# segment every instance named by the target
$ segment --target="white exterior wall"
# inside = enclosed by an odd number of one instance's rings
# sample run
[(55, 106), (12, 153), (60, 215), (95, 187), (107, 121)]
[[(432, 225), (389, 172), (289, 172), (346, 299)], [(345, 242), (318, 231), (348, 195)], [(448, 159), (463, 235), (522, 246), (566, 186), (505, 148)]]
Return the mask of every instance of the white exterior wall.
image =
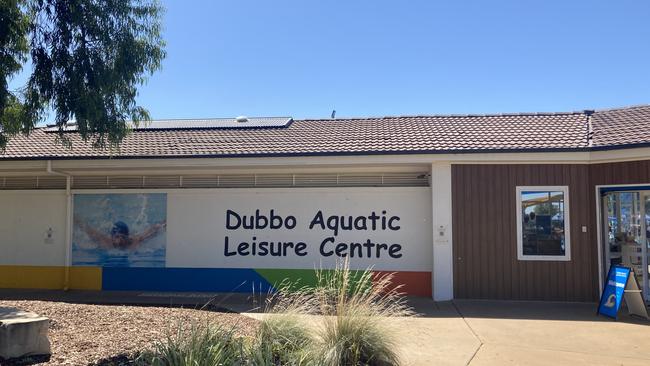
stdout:
[[(386, 210), (386, 217), (400, 217), (393, 223), (399, 226), (399, 230), (371, 230), (368, 222), (368, 230), (341, 230), (335, 238), (335, 242), (326, 244), (326, 251), (332, 250), (337, 243), (364, 242), (369, 239), (374, 243), (397, 244), (401, 246), (400, 258), (393, 258), (383, 249), (380, 258), (366, 256), (365, 249), (363, 258), (350, 258), (350, 265), (354, 268), (372, 268), (376, 270), (403, 271), (431, 271), (432, 266), (431, 211), (430, 189), (426, 187), (384, 188), (363, 187), (359, 188), (305, 188), (173, 190), (168, 193), (167, 256), (167, 267), (242, 268), (265, 268), (308, 269), (331, 267), (337, 259), (337, 255), (325, 256), (320, 255), (320, 246), (324, 239), (335, 236), (331, 229), (323, 230), (319, 225), (309, 230), (309, 226), (319, 209), (326, 220), (330, 215), (343, 216), (369, 216), (373, 211), (380, 216)], [(284, 218), (292, 214), (296, 219), (296, 226), (292, 229), (243, 229), (230, 230), (226, 228), (226, 212), (230, 209), (241, 215), (254, 215), (257, 210), (268, 217), (270, 210)], [(257, 243), (282, 241), (303, 242), (307, 245), (305, 256), (299, 256), (290, 250), (286, 256), (224, 255), (226, 236), (231, 254), (240, 242), (252, 243), (254, 236)]]
[[(0, 265), (64, 266), (65, 261), (66, 196), (65, 191), (1, 191), (0, 196), (0, 248), (1, 246)], [(46, 239), (49, 228), (53, 229), (51, 240)]]
[[(330, 215), (345, 216), (367, 216), (374, 212), (379, 215), (386, 210), (386, 217), (399, 216), (399, 230), (341, 230), (327, 249), (332, 251), (338, 243), (363, 243), (370, 239), (374, 244), (400, 245), (399, 257), (391, 257), (384, 248), (380, 257), (351, 258), (351, 268), (401, 272), (432, 272), (435, 261), (432, 224), (435, 203), (431, 187), (339, 187), (305, 188), (295, 188), (159, 189), (72, 190), (71, 194), (167, 192), (166, 266), (182, 268), (249, 268), (308, 269), (332, 267), (339, 256), (322, 256), (319, 250), (323, 240), (334, 235), (330, 229), (309, 228), (309, 224), (320, 209), (326, 220)], [(66, 266), (71, 243), (66, 243), (66, 229), (67, 225), (66, 208), (67, 198), (65, 190), (0, 190), (0, 266)], [(300, 241), (307, 243), (307, 256), (288, 255), (284, 257), (224, 255), (224, 239), (227, 235), (232, 250), (242, 241), (251, 242), (254, 235), (257, 241)], [(228, 230), (225, 226), (225, 214), (228, 209), (247, 215), (255, 214), (255, 209), (266, 215), (272, 209), (281, 216), (293, 215), (297, 220), (296, 228), (290, 230), (248, 229)], [(418, 164), (379, 169), (383, 171), (409, 171), (426, 172), (429, 167)], [(356, 171), (356, 169), (331, 166), (323, 171)], [(178, 170), (169, 169), (166, 174), (178, 174)], [(319, 172), (320, 168), (311, 168), (309, 172)], [(378, 168), (365, 167), (370, 173)], [(51, 227), (52, 239), (46, 238)], [(111, 175), (111, 170), (101, 173)]]
[[(384, 249), (379, 257), (351, 258), (351, 265), (356, 268), (372, 267), (377, 270), (400, 271), (432, 271), (431, 199), (429, 187), (402, 187), (396, 188), (360, 187), (356, 188), (311, 188), (150, 190), (168, 193), (167, 267), (211, 268), (297, 268), (312, 269), (320, 265), (327, 266), (334, 263), (336, 256), (322, 257), (319, 253), (320, 244), (326, 238), (335, 236), (330, 229), (309, 228), (309, 224), (320, 209), (326, 220), (330, 215), (345, 216), (367, 216), (373, 211), (380, 215), (386, 210), (386, 217), (398, 216), (399, 230), (341, 230), (335, 237), (335, 242), (326, 246), (329, 251), (339, 242), (364, 242), (370, 238), (374, 243), (397, 244), (402, 246), (400, 258), (391, 258)], [(2, 250), (0, 265), (64, 266), (66, 257), (65, 229), (66, 225), (66, 191), (26, 191), (0, 191), (0, 243)], [(308, 245), (306, 256), (289, 255), (284, 257), (258, 256), (224, 256), (224, 236), (229, 236), (230, 248), (243, 241), (251, 242), (254, 235), (259, 241), (302, 241)], [(225, 228), (225, 212), (229, 209), (243, 215), (255, 214), (256, 209), (267, 216), (271, 208), (281, 216), (293, 215), (298, 220), (293, 230), (251, 230), (247, 229), (229, 230)], [(113, 190), (114, 193), (142, 192), (142, 190)], [(74, 194), (92, 193), (89, 191), (78, 191)], [(46, 239), (50, 228), (52, 234), (51, 239)]]

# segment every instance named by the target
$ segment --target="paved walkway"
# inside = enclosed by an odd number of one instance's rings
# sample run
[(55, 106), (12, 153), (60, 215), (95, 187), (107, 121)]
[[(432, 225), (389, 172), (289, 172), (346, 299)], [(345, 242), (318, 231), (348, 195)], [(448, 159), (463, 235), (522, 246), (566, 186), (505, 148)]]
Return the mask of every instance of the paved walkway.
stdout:
[(400, 336), (403, 341), (404, 359), (408, 365), (549, 365), (650, 365), (650, 322), (624, 315), (617, 321), (595, 315), (596, 304), (572, 303), (482, 301), (458, 301), (441, 303), (421, 299), (414, 305), (424, 316), (412, 319), (400, 319)]
[[(427, 299), (417, 298), (410, 301), (421, 315), (417, 317), (392, 319), (400, 344), (402, 358), (405, 365), (629, 365), (650, 365), (650, 322), (624, 316), (618, 321), (595, 316), (595, 304), (487, 301), (460, 301), (436, 303)], [(251, 317), (262, 318), (264, 314), (248, 313)]]

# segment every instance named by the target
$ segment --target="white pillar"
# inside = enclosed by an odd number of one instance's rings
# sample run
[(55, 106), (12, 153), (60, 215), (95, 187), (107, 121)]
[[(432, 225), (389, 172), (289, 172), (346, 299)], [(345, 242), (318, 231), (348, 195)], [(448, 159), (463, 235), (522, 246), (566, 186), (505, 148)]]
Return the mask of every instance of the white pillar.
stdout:
[(433, 299), (437, 301), (444, 301), (453, 299), (453, 283), (452, 220), (452, 204), (451, 163), (433, 163), (431, 171), (432, 209), (433, 239), (433, 266), (432, 275)]

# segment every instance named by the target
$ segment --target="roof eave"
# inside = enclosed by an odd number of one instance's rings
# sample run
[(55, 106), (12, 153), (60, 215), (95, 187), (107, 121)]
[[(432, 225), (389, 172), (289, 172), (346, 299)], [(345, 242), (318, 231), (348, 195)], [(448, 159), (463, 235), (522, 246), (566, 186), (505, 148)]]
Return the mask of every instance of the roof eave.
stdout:
[(380, 155), (413, 155), (417, 154), (430, 155), (453, 154), (481, 154), (504, 153), (555, 153), (578, 152), (588, 152), (594, 149), (583, 147), (578, 147), (576, 148), (546, 148), (524, 149), (479, 149), (411, 150), (392, 151), (386, 150), (360, 151), (324, 152), (271, 153), (217, 154), (173, 155), (160, 155), (156, 156), (148, 155), (130, 155), (126, 156), (122, 155), (106, 156), (87, 155), (73, 156), (45, 156), (23, 157), (0, 157), (0, 161), (20, 161), (49, 160), (122, 160), (145, 159), (178, 159), (201, 158), (255, 158), (298, 157), (321, 156), (360, 156), (367, 155), (371, 156)]

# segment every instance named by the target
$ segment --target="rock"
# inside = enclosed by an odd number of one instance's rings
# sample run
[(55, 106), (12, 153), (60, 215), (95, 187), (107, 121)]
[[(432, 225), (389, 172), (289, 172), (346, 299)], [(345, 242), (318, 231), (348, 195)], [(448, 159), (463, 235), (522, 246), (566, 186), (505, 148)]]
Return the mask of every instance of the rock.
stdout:
[(0, 359), (9, 359), (37, 355), (47, 355), (51, 354), (50, 343), (48, 337), (49, 319), (34, 313), (22, 311), (16, 308), (0, 307)]

